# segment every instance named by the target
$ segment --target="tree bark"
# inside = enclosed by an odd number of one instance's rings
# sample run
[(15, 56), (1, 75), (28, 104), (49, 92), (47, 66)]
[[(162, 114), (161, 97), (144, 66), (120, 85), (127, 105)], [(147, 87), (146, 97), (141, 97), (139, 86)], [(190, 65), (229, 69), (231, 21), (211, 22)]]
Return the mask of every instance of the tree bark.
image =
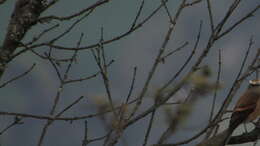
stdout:
[(17, 0), (7, 29), (7, 33), (5, 37), (4, 41), (1, 47), (0, 48), (0, 80), (6, 68), (10, 58), (15, 50), (19, 47), (20, 42), (23, 38), (28, 30), (30, 30), (31, 27), (37, 23), (37, 20), (40, 15), (44, 10), (45, 0)]

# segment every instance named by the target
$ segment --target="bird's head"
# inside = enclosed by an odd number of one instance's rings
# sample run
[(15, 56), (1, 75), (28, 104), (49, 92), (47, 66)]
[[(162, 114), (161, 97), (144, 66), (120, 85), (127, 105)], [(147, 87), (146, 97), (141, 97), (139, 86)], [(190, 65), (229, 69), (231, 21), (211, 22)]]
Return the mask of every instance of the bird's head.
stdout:
[(260, 79), (256, 79), (258, 80), (250, 80), (249, 82), (249, 86), (252, 87), (260, 87)]

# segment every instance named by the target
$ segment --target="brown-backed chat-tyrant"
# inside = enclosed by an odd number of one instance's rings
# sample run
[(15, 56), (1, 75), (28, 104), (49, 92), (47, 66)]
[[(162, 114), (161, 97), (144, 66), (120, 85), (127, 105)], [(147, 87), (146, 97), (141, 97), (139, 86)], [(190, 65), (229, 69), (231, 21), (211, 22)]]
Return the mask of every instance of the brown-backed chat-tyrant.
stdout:
[(229, 127), (221, 133), (209, 139), (198, 144), (197, 146), (224, 146), (229, 141), (229, 137), (231, 136), (233, 132), (241, 123), (254, 121), (256, 119), (260, 116), (260, 80), (250, 80), (248, 89), (241, 95), (234, 107), (233, 110), (229, 124)]

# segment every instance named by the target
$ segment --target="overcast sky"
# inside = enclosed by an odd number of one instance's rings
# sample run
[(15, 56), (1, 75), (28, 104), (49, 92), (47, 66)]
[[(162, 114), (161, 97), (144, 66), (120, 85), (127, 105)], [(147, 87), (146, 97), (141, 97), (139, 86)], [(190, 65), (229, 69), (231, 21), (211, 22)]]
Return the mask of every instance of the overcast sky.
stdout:
[[(138, 66), (136, 88), (135, 86), (134, 95), (138, 94), (141, 89), (157, 53), (160, 47), (169, 26), (169, 20), (163, 9), (140, 29), (127, 37), (114, 43), (104, 46), (109, 59), (115, 59), (115, 63), (109, 69), (109, 75), (111, 82), (111, 87), (113, 98), (118, 100), (122, 100), (126, 97), (134, 67)], [(9, 66), (2, 79), (2, 82), (28, 69), (33, 63), (37, 64), (33, 71), (25, 77), (0, 90), (1, 91), (0, 106), (0, 110), (18, 112), (37, 114), (48, 114), (54, 96), (59, 85), (57, 75), (48, 61), (42, 60), (29, 52), (16, 58)], [(81, 45), (83, 46), (95, 43), (100, 39), (100, 28), (104, 27), (104, 40), (125, 32), (129, 29), (130, 25), (134, 18), (139, 6), (140, 0), (110, 0), (112, 1), (99, 8), (85, 20), (80, 23), (75, 29), (60, 41), (56, 44), (72, 47), (76, 45), (81, 33), (85, 34)], [(224, 87), (218, 94), (217, 105), (219, 106), (222, 102), (236, 76), (240, 66), (251, 36), (254, 37), (255, 43), (253, 48), (249, 55), (251, 59), (260, 43), (258, 39), (260, 36), (260, 14), (258, 11), (255, 16), (244, 23), (237, 29), (216, 43), (212, 50), (202, 64), (210, 66), (213, 72), (213, 82), (217, 73), (217, 59), (218, 49), (222, 50), (222, 59), (223, 68), (221, 78)], [(197, 57), (205, 46), (210, 32), (209, 25), (209, 21), (205, 2), (194, 7), (183, 11), (177, 25), (174, 34), (167, 47), (169, 50), (174, 49), (188, 41), (189, 45), (182, 50), (167, 59), (165, 64), (161, 65), (152, 82), (151, 90), (147, 96), (148, 97), (152, 94), (152, 90), (156, 89), (171, 77), (173, 73), (179, 69), (189, 54), (195, 41), (201, 19), (203, 23), (199, 52), (195, 56)], [(106, 94), (101, 79), (97, 78), (89, 81), (66, 87), (62, 96), (62, 100), (58, 108), (60, 109), (70, 103), (77, 97), (83, 95), (88, 97), (78, 106), (72, 109), (67, 115), (80, 115), (94, 112), (92, 99), (98, 96), (102, 97)], [(83, 137), (83, 121), (71, 124), (64, 122), (58, 122), (52, 126), (47, 135), (44, 145), (53, 146), (60, 145), (65, 146), (80, 145)], [(31, 120), (27, 119), (23, 125), (17, 126), (1, 137), (1, 143), (5, 146), (11, 146), (20, 144), (28, 146), (36, 145), (43, 123), (44, 122)], [(211, 96), (200, 100), (191, 117), (195, 123), (185, 123), (173, 139), (168, 142), (174, 142), (182, 140), (193, 135), (206, 125), (209, 112), (204, 109), (209, 109), (212, 97)], [(49, 15), (66, 16), (75, 12), (92, 4), (96, 0), (79, 0), (75, 1), (63, 0), (42, 15)], [(80, 77), (90, 75), (98, 70), (90, 52), (88, 50), (80, 52), (78, 60), (78, 64), (73, 67), (72, 73), (73, 77)], [(147, 119), (139, 122), (127, 130), (125, 138), (130, 146), (142, 144), (144, 132), (143, 126), (146, 125)], [(0, 28), (0, 43), (3, 42), (10, 17), (14, 5), (14, 1), (8, 1), (0, 7), (0, 15), (1, 19)], [(224, 28), (228, 27), (250, 10), (259, 4), (259, 0), (243, 1), (237, 10)], [(214, 15), (214, 22), (219, 22), (223, 17), (232, 1), (220, 0), (211, 2)], [(27, 42), (36, 34), (59, 22), (52, 22), (49, 24), (40, 24), (32, 28), (23, 41)], [(149, 14), (160, 4), (160, 0), (151, 0), (145, 2), (144, 11), (139, 20), (141, 20)], [(101, 136), (104, 129), (100, 126), (101, 122), (99, 120), (91, 119), (90, 136)], [(153, 132), (151, 136), (156, 137), (149, 142), (157, 142), (158, 134), (165, 129), (164, 120), (156, 120), (154, 130), (159, 132)], [(68, 27), (72, 22), (62, 24), (61, 28), (43, 38), (40, 42), (46, 41), (50, 38), (59, 34)], [(170, 0), (168, 6), (173, 16), (179, 3), (177, 0)], [(6, 117), (0, 117), (0, 130), (10, 120)], [(56, 56), (62, 58), (72, 53), (70, 51), (65, 54), (60, 52), (56, 52)], [(238, 94), (243, 92), (247, 84), (243, 84)], [(182, 91), (179, 96), (185, 95), (185, 91)], [(98, 146), (101, 144), (96, 143), (90, 146)], [(38, 52), (43, 52), (45, 48), (41, 48)]]

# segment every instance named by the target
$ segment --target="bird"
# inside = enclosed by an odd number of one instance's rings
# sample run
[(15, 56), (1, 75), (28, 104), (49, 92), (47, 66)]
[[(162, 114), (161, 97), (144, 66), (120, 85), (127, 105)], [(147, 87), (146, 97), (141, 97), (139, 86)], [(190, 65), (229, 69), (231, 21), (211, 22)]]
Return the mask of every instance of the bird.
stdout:
[(229, 139), (233, 132), (240, 124), (254, 121), (256, 119), (260, 116), (260, 81), (259, 79), (257, 80), (251, 80), (250, 79), (248, 88), (246, 90), (240, 97), (233, 108), (231, 118), (229, 123), (229, 127), (221, 133), (197, 145), (198, 146), (223, 146), (228, 143)]

